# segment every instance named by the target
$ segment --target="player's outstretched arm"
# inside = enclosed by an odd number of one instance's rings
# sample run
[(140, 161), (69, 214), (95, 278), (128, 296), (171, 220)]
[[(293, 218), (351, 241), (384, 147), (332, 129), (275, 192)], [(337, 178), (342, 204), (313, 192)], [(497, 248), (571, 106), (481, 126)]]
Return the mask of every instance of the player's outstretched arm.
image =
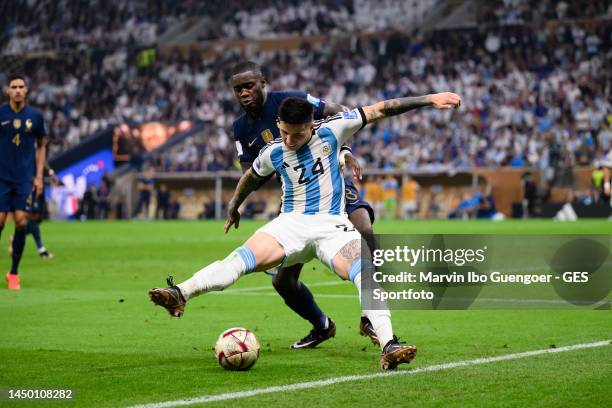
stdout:
[(257, 176), (250, 167), (243, 175), (240, 180), (228, 205), (228, 214), (224, 229), (225, 233), (227, 233), (233, 224), (237, 230), (239, 226), (240, 216), (238, 209), (251, 192), (255, 191), (259, 186), (261, 182), (261, 177)]
[(343, 105), (335, 103), (330, 101), (326, 101), (325, 106), (323, 111), (323, 115), (324, 117), (331, 116), (337, 113), (338, 113), (351, 110), (349, 108)]
[(367, 123), (371, 123), (382, 118), (394, 116), (416, 109), (424, 107), (433, 107), (437, 109), (446, 109), (459, 107), (461, 103), (461, 96), (450, 92), (433, 94), (415, 97), (406, 97), (387, 100), (376, 103), (362, 108), (365, 115)]

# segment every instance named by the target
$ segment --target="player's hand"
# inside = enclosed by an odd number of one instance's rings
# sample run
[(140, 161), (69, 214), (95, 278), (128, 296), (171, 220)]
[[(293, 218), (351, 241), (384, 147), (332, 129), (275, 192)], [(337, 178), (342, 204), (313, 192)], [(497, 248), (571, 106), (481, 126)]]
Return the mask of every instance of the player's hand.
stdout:
[(43, 182), (42, 177), (37, 177), (39, 176), (35, 177), (33, 186), (35, 191), (36, 197), (40, 197), (42, 195), (43, 189)]
[(236, 230), (237, 229), (239, 228), (240, 217), (240, 214), (237, 209), (232, 211), (228, 211), (228, 216), (224, 226), (224, 231), (227, 235), (227, 233), (233, 224)]
[(63, 186), (63, 183), (58, 179), (57, 175), (53, 174), (54, 175), (50, 175), (50, 180), (52, 185), (53, 184), (55, 186)]
[(435, 94), (430, 95), (430, 100), (433, 107), (437, 109), (441, 109), (458, 108), (461, 103), (461, 97), (455, 93), (447, 92)]
[(362, 179), (362, 168), (358, 160), (351, 153), (347, 153), (341, 157), (340, 165), (342, 172), (347, 164), (352, 170), (353, 178), (360, 180)]

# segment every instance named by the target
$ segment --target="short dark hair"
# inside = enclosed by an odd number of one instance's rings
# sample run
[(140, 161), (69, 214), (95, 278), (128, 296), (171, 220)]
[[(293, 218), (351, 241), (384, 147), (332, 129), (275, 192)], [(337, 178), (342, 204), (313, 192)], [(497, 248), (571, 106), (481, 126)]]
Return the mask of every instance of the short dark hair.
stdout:
[(242, 73), (251, 71), (259, 74), (263, 76), (262, 67), (258, 64), (254, 62), (250, 61), (242, 61), (233, 66), (230, 72), (230, 76), (234, 76)]
[(293, 97), (289, 97), (282, 102), (279, 108), (279, 120), (291, 124), (302, 124), (312, 122), (314, 110), (313, 105), (304, 99)]
[(8, 76), (8, 78), (6, 83), (7, 87), (12, 81), (17, 80), (19, 79), (24, 81), (24, 83), (26, 83), (26, 79), (24, 75), (16, 73), (13, 73)]

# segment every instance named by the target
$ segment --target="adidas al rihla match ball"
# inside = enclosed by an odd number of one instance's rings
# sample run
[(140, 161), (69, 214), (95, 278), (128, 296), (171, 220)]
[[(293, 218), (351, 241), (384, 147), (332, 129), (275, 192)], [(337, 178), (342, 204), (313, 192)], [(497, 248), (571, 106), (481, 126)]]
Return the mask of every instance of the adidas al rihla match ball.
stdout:
[(260, 346), (256, 337), (250, 330), (240, 327), (235, 327), (226, 330), (219, 335), (215, 347), (215, 353), (217, 360), (222, 367), (228, 370), (248, 370), (255, 364), (259, 356), (260, 350)]

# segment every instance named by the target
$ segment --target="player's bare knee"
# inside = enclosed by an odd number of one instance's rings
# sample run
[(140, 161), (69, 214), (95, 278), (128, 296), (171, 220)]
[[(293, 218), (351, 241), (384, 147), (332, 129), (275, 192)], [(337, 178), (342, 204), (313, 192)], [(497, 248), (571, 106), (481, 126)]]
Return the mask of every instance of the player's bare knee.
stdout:
[(27, 228), (27, 218), (24, 218), (20, 219), (16, 219), (15, 222), (15, 229), (18, 230), (23, 230)]
[(259, 232), (252, 236), (244, 245), (245, 248), (249, 248), (256, 256), (258, 268), (257, 270), (265, 270), (279, 265), (285, 256), (284, 248), (281, 245), (276, 239), (267, 233)]

